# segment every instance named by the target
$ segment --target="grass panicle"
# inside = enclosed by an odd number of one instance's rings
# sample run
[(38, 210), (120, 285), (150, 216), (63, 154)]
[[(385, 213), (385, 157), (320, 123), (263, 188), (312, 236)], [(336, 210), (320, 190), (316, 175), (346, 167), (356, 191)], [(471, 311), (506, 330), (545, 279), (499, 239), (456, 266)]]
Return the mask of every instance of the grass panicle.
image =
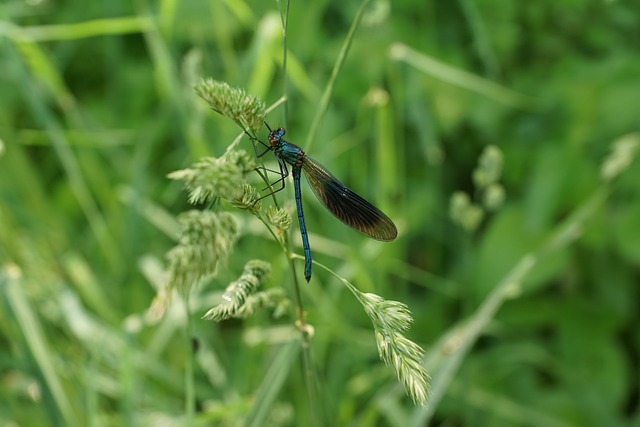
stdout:
[(256, 132), (263, 126), (266, 113), (266, 105), (257, 97), (248, 95), (243, 89), (233, 87), (226, 83), (207, 78), (200, 81), (194, 88), (197, 94), (206, 101), (211, 109), (224, 116), (232, 119), (242, 127)]
[(240, 209), (248, 210), (254, 215), (258, 216), (261, 206), (261, 202), (260, 197), (258, 192), (254, 187), (247, 183), (243, 183), (241, 187), (242, 191), (239, 196), (232, 200), (232, 205)]
[(606, 181), (612, 181), (623, 172), (631, 165), (640, 149), (640, 133), (637, 132), (624, 135), (613, 142), (611, 152), (607, 158), (603, 162), (600, 173), (602, 178)]
[(389, 366), (393, 367), (399, 380), (403, 385), (407, 393), (417, 405), (426, 405), (427, 401), (430, 377), (422, 364), (424, 352), (420, 346), (405, 337), (402, 332), (408, 330), (413, 320), (409, 310), (405, 304), (396, 301), (386, 300), (373, 293), (357, 293), (366, 313), (371, 320), (374, 328), (378, 350), (381, 360)]
[(468, 232), (474, 232), (486, 217), (487, 212), (495, 212), (503, 205), (506, 195), (504, 187), (499, 181), (502, 175), (503, 165), (503, 154), (497, 146), (489, 145), (483, 151), (478, 160), (478, 164), (471, 174), (480, 202), (474, 202), (468, 194), (461, 191), (454, 192), (450, 199), (449, 211), (451, 220)]
[[(235, 317), (240, 317), (239, 312), (245, 305), (250, 297), (256, 293), (260, 285), (266, 278), (270, 272), (270, 264), (260, 260), (250, 260), (245, 266), (242, 275), (235, 281), (228, 285), (222, 297), (222, 302), (218, 305), (210, 309), (202, 318), (208, 320), (220, 321)], [(257, 308), (257, 303), (252, 301), (251, 310), (245, 309), (244, 313), (246, 318), (247, 313), (253, 313)], [(267, 298), (263, 297), (261, 299), (265, 300)]]
[(487, 211), (494, 212), (498, 210), (504, 203), (506, 196), (505, 187), (499, 183), (492, 183), (487, 186), (483, 192), (482, 197), (482, 204)]
[(167, 289), (175, 288), (184, 293), (203, 280), (209, 278), (215, 274), (219, 263), (227, 258), (238, 236), (238, 222), (234, 216), (225, 212), (217, 213), (209, 211), (192, 210), (181, 214), (178, 218), (181, 230), (178, 244), (167, 253), (167, 257), (169, 265), (169, 277)]
[(472, 174), (473, 181), (477, 189), (483, 189), (498, 182), (502, 174), (503, 164), (503, 157), (502, 153), (498, 147), (491, 145), (485, 147), (478, 160), (478, 164)]
[(472, 202), (468, 194), (461, 191), (457, 191), (452, 194), (450, 201), (449, 212), (452, 221), (459, 225), (465, 230), (469, 232), (476, 230), (484, 217), (484, 211), (480, 206)]
[(267, 209), (266, 216), (269, 223), (276, 227), (276, 228), (282, 236), (290, 227), (292, 223), (292, 219), (290, 214), (283, 208), (277, 208), (273, 206), (269, 206)]
[(172, 179), (184, 181), (186, 189), (189, 193), (189, 201), (193, 204), (210, 202), (219, 197), (231, 201), (241, 198), (245, 174), (255, 169), (255, 163), (252, 157), (244, 150), (234, 150), (219, 158), (207, 157), (195, 163), (189, 168), (172, 172), (167, 176)]
[(289, 312), (291, 304), (283, 288), (272, 288), (251, 295), (246, 299), (244, 303), (237, 311), (234, 317), (239, 318), (248, 318), (258, 311), (264, 309), (273, 310), (273, 318), (279, 318)]

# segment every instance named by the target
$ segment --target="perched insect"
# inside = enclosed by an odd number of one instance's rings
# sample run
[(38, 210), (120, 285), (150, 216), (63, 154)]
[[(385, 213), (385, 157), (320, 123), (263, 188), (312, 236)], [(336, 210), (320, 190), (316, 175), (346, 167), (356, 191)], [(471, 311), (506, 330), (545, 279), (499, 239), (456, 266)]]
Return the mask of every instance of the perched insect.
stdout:
[(269, 146), (263, 143), (267, 148), (264, 152), (256, 154), (261, 157), (269, 151), (273, 151), (280, 167), (280, 177), (281, 187), (273, 192), (277, 192), (283, 189), (285, 185), (285, 178), (289, 176), (289, 171), (287, 165), (289, 165), (293, 176), (297, 211), (305, 258), (305, 265), (304, 274), (308, 283), (312, 273), (312, 258), (304, 216), (300, 183), (301, 170), (305, 172), (307, 180), (315, 195), (333, 215), (347, 225), (371, 238), (382, 241), (393, 241), (397, 236), (397, 230), (390, 218), (377, 208), (343, 184), (330, 172), (326, 168), (310, 157), (298, 146), (284, 140), (285, 128), (278, 128), (273, 130), (265, 123), (270, 132), (268, 138)]

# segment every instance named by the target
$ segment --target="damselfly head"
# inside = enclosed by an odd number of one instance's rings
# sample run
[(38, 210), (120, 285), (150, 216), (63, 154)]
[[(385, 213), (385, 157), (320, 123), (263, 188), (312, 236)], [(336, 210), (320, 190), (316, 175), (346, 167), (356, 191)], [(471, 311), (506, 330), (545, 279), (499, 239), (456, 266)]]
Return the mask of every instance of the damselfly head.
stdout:
[(284, 128), (280, 127), (275, 130), (270, 131), (268, 138), (269, 143), (273, 146), (276, 145), (280, 143), (282, 138), (286, 132)]

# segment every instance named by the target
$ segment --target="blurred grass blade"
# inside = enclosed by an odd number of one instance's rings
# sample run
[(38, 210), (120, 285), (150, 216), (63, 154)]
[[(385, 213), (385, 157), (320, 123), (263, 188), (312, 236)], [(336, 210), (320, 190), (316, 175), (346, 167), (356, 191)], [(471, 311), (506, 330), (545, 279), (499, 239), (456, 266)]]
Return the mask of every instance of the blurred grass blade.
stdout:
[(45, 382), (44, 386), (46, 386), (56, 404), (65, 425), (70, 426), (80, 426), (79, 420), (67, 395), (64, 390), (61, 379), (54, 366), (53, 361), (57, 354), (49, 346), (45, 337), (45, 333), (31, 304), (24, 292), (25, 287), (19, 267), (10, 264), (3, 266), (0, 272), (0, 284), (1, 294), (5, 296), (7, 304), (14, 315), (22, 333), (27, 346)]
[(163, 33), (167, 37), (171, 37), (173, 34), (174, 24), (176, 16), (177, 4), (177, 0), (161, 0), (160, 2), (158, 18), (158, 24)]
[(343, 43), (340, 51), (335, 63), (329, 80), (323, 93), (311, 125), (307, 138), (303, 147), (306, 150), (310, 150), (317, 138), (322, 121), (327, 111), (329, 103), (337, 77), (343, 65), (350, 47), (355, 35), (355, 32), (359, 25), (370, 0), (363, 0), (355, 16), (348, 33)]
[(252, 71), (248, 79), (247, 92), (261, 96), (268, 93), (269, 89), (273, 83), (273, 79), (276, 72), (274, 61), (272, 59), (280, 43), (280, 33), (279, 20), (275, 14), (267, 14), (258, 24), (256, 33), (252, 43), (251, 50), (254, 57), (253, 61), (260, 66), (252, 67)]
[(151, 200), (136, 192), (135, 188), (128, 186), (121, 186), (117, 188), (118, 196), (125, 206), (129, 206), (151, 224), (161, 231), (168, 237), (175, 240), (179, 234), (180, 229), (178, 221), (164, 208)]
[(376, 142), (376, 186), (379, 194), (377, 202), (383, 211), (388, 211), (391, 207), (390, 201), (394, 200), (399, 188), (405, 188), (399, 182), (404, 175), (398, 169), (398, 158), (402, 158), (403, 144), (398, 144), (397, 135), (395, 131), (398, 127), (394, 117), (389, 95), (385, 90), (378, 88), (370, 92), (370, 98), (375, 110), (375, 120), (376, 130), (375, 134)]
[(526, 109), (531, 109), (535, 108), (535, 100), (498, 84), (492, 81), (444, 63), (400, 43), (396, 43), (391, 48), (391, 57), (396, 60), (404, 62), (429, 75), (440, 80), (477, 93), (501, 103), (515, 108)]
[[(315, 103), (320, 96), (320, 90), (307, 71), (305, 67), (294, 52), (289, 51), (287, 54), (287, 78), (302, 96), (304, 96), (309, 103)], [(282, 58), (278, 57), (279, 64), (283, 66)]]
[(144, 32), (149, 26), (151, 18), (140, 16), (128, 17), (90, 20), (83, 22), (57, 25), (52, 25), (25, 27), (19, 27), (6, 22), (0, 23), (0, 36), (5, 35), (14, 40), (19, 41), (33, 41), (37, 42), (44, 41), (70, 40), (81, 39), (91, 37), (109, 35), (119, 35)]
[(417, 411), (412, 424), (416, 426), (428, 425), (440, 401), (454, 379), (458, 369), (481, 334), (493, 319), (500, 308), (510, 296), (519, 294), (521, 285), (533, 270), (542, 257), (546, 257), (574, 242), (581, 236), (580, 232), (591, 215), (598, 211), (606, 200), (609, 194), (609, 186), (603, 186), (588, 199), (571, 214), (566, 221), (558, 225), (545, 244), (533, 253), (525, 254), (513, 268), (504, 276), (469, 319), (462, 325), (455, 326), (456, 330), (451, 332), (450, 339), (441, 340), (439, 345), (430, 355), (449, 354), (438, 368), (433, 370), (432, 384), (429, 407)]
[(62, 127), (46, 104), (44, 99), (33, 83), (20, 58), (11, 47), (4, 50), (9, 51), (15, 73), (21, 77), (20, 85), (27, 104), (35, 118), (48, 134), (52, 145), (63, 167), (74, 195), (82, 209), (99, 244), (105, 257), (110, 263), (113, 268), (120, 264), (119, 256), (120, 250), (109, 230), (105, 220), (89, 188), (76, 156), (66, 140)]
[(489, 36), (479, 8), (475, 1), (469, 0), (459, 0), (459, 3), (468, 23), (470, 29), (473, 35), (474, 47), (477, 51), (479, 57), (483, 62), (486, 72), (492, 78), (497, 78), (500, 74), (500, 65), (491, 44)]
[(511, 400), (511, 396), (498, 394), (494, 390), (470, 386), (465, 380), (457, 380), (452, 383), (450, 389), (450, 395), (457, 399), (469, 402), (470, 406), (478, 408), (482, 411), (490, 411), (497, 419), (501, 418), (503, 423), (511, 425), (555, 427), (570, 427), (575, 424), (563, 421), (548, 414), (532, 408), (530, 405)]
[(70, 251), (62, 255), (60, 264), (69, 279), (89, 309), (101, 319), (106, 321), (110, 324), (117, 324), (119, 320), (119, 314), (112, 305), (104, 303), (109, 299), (100, 285), (100, 281), (96, 272), (90, 264), (88, 259), (80, 253), (74, 251)]
[(259, 427), (263, 426), (273, 405), (280, 393), (285, 380), (288, 376), (292, 367), (298, 365), (294, 362), (300, 349), (301, 342), (298, 340), (293, 340), (283, 346), (275, 357), (273, 362), (264, 377), (261, 384), (256, 393), (254, 400), (254, 404), (245, 424), (248, 427)]

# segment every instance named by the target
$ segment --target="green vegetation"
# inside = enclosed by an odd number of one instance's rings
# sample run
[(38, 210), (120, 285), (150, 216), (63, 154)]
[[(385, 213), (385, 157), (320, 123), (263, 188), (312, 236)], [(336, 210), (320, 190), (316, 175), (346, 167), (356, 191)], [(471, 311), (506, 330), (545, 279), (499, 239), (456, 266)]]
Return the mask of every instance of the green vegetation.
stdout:
[[(0, 339), (0, 425), (119, 426), (123, 425), (282, 426), (312, 425), (627, 426), (640, 424), (640, 189), (638, 96), (640, 92), (640, 8), (632, 2), (503, 2), (487, 1), (431, 2), (368, 0), (362, 2), (166, 1), (59, 2), (10, 0), (0, 4)], [(270, 177), (255, 166), (277, 167), (271, 155), (258, 159), (238, 123), (265, 141), (262, 117), (273, 127), (287, 127), (287, 137), (395, 220), (400, 234), (391, 244), (370, 240), (335, 220), (302, 185), (315, 268), (311, 283), (304, 283), (292, 187), (254, 204)], [(426, 407), (420, 404), (422, 372), (432, 377)], [(200, 82), (208, 78), (227, 83), (214, 90)]]

